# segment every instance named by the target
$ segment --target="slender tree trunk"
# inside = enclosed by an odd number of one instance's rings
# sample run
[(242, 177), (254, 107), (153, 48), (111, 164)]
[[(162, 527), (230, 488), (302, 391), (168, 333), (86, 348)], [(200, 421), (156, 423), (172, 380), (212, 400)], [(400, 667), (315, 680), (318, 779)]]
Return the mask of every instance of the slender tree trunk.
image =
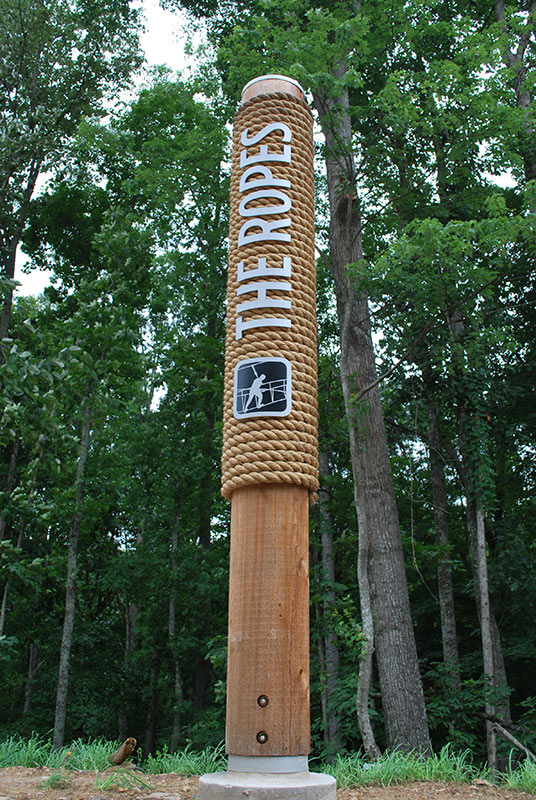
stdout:
[[(469, 497), (467, 504), (467, 523), (471, 557), (477, 612), (480, 625), (486, 627), (488, 623), (486, 617), (482, 622), (482, 598), (487, 592), (487, 604), (489, 608), (489, 631), (482, 632), (481, 636), (483, 646), (491, 641), (491, 661), (493, 668), (491, 683), (496, 690), (507, 687), (507, 679), (500, 635), (489, 593), (489, 587), (487, 583), (487, 559), (485, 545), (483, 551), (480, 541), (483, 534), (485, 539), (485, 520), (482, 505), (473, 497)], [(494, 713), (504, 725), (509, 726), (511, 722), (511, 714), (508, 696), (504, 696), (494, 704)], [(486, 667), (486, 662), (489, 669), (490, 659), (489, 654), (484, 658), (483, 652), (484, 671), (487, 678)], [(482, 558), (486, 558), (486, 565), (483, 571), (479, 566)], [(480, 585), (484, 579), (487, 586)]]
[[(7, 605), (9, 593), (10, 582), (10, 578), (8, 577), (5, 584), (2, 599), (0, 610), (0, 638), (4, 633), (7, 610)], [(26, 525), (23, 523), (17, 539), (16, 548), (20, 550)]]
[(338, 679), (339, 663), (339, 653), (336, 634), (333, 625), (334, 613), (336, 609), (335, 578), (335, 567), (333, 553), (333, 527), (329, 507), (329, 494), (326, 488), (326, 481), (330, 476), (329, 463), (327, 453), (322, 451), (319, 458), (320, 487), (318, 497), (318, 505), (321, 540), (322, 575), (324, 585), (322, 589), (322, 622), (324, 658), (326, 681), (326, 690), (325, 694), (327, 722), (327, 742), (334, 753), (341, 748), (338, 713), (334, 707), (334, 695)]
[(25, 685), (23, 715), (27, 714), (31, 711), (32, 705), (33, 691), (38, 669), (39, 645), (33, 641), (29, 648), (28, 666), (27, 679)]
[[(125, 625), (125, 640), (123, 654), (123, 671), (125, 683), (130, 680), (130, 669), (132, 656), (134, 649), (138, 607), (136, 603), (130, 602), (127, 594), (123, 608), (123, 613)], [(119, 738), (123, 742), (129, 735), (128, 706), (128, 693), (122, 693), (121, 702), (118, 718)]]
[[(359, 578), (362, 582), (367, 567), (380, 684), (388, 745), (430, 753), (430, 741), (411, 615), (396, 503), (380, 397), (377, 386), (366, 393), (358, 407), (355, 401), (362, 391), (376, 380), (376, 373), (367, 295), (357, 288), (348, 270), (348, 264), (358, 265), (362, 258), (359, 205), (356, 194), (355, 168), (352, 153), (352, 135), (347, 92), (341, 88), (341, 95), (336, 101), (324, 95), (315, 95), (314, 99), (326, 141), (327, 151), (326, 163), (330, 209), (330, 267), (334, 280), (341, 340), (341, 379), (350, 435), (350, 444), (360, 540), (368, 544), (369, 562), (363, 560)], [(336, 76), (342, 79), (346, 68), (340, 64)]]
[(10, 582), (9, 577), (6, 581), (2, 595), (2, 602), (0, 608), (0, 638), (4, 633), (5, 624), (7, 609), (7, 603), (8, 599)]
[(458, 473), (463, 485), (466, 497), (468, 537), (469, 539), (477, 610), (480, 622), (484, 671), (484, 677), (487, 682), (485, 704), (488, 757), (491, 769), (495, 769), (497, 764), (496, 753), (496, 732), (488, 718), (493, 719), (497, 714), (509, 724), (510, 718), (509, 702), (507, 698), (500, 704), (500, 708), (490, 702), (489, 691), (507, 685), (504, 663), (498, 628), (494, 619), (489, 593), (485, 531), (485, 517), (483, 505), (480, 495), (478, 467), (473, 466), (475, 459), (471, 459), (468, 438), (469, 421), (467, 410), (469, 398), (464, 394), (463, 367), (460, 361), (461, 354), (460, 349), (464, 346), (465, 328), (463, 316), (459, 308), (454, 308), (448, 312), (448, 324), (455, 345), (453, 360), (454, 371), (457, 387), (457, 429), (461, 461), (458, 465)]
[(487, 682), (485, 704), (487, 741), (488, 751), (488, 762), (493, 771), (497, 768), (496, 735), (493, 723), (496, 713), (495, 705), (489, 696), (489, 691), (493, 690), (496, 678), (493, 654), (491, 619), (491, 612), (489, 598), (489, 588), (487, 566), (484, 515), (482, 506), (478, 505), (476, 509), (476, 567), (478, 578), (482, 647), (484, 666), (484, 675)]
[[(317, 653), (319, 661), (320, 693), (323, 738), (326, 745), (329, 745), (329, 733), (328, 716), (327, 699), (326, 670), (324, 640), (322, 635), (323, 621), (323, 617), (321, 609), (321, 604), (316, 601), (314, 605), (315, 617), (318, 631), (317, 642)], [(315, 565), (312, 555), (317, 551), (311, 550), (311, 567)]]
[[(525, 179), (528, 181), (536, 179), (536, 122), (534, 116), (530, 85), (530, 57), (526, 58), (527, 47), (530, 54), (530, 43), (534, 38), (536, 27), (536, 0), (530, 0), (528, 7), (529, 12), (524, 23), (524, 30), (520, 25), (520, 21), (516, 17), (515, 28), (511, 27), (511, 23), (506, 19), (504, 0), (494, 0), (494, 8), (496, 18), (503, 31), (506, 44), (503, 48), (502, 55), (504, 63), (511, 69), (513, 76), (513, 86), (517, 107), (523, 111), (523, 127), (519, 139), (519, 151), (524, 163)], [(511, 48), (510, 43), (514, 35), (517, 41)], [(536, 214), (536, 208), (532, 208), (531, 212)]]
[[(27, 218), (31, 199), (41, 167), (42, 155), (38, 149), (31, 161), (21, 203), (17, 211), (18, 217), (14, 225), (14, 230), (8, 239), (3, 242), (0, 251), (1, 265), (0, 263), (1, 276), (9, 280), (13, 280), (15, 272), (16, 252)], [(5, 355), (2, 340), (8, 336), (10, 324), (13, 299), (13, 288), (5, 291), (0, 318), (0, 364), (5, 360)]]
[(146, 755), (154, 753), (156, 749), (156, 731), (158, 700), (158, 678), (160, 663), (160, 653), (155, 650), (152, 654), (151, 660), (149, 701), (147, 715), (147, 723), (144, 753)]
[(443, 654), (444, 663), (448, 670), (454, 686), (459, 686), (461, 681), (452, 578), (450, 555), (447, 550), (449, 539), (449, 532), (447, 502), (443, 464), (440, 456), (441, 448), (440, 434), (436, 408), (432, 403), (428, 401), (427, 408), (429, 452), (430, 464), (430, 475), (434, 512), (435, 537), (437, 546), (443, 550), (437, 572)]
[(178, 569), (177, 563), (178, 537), (180, 523), (179, 506), (179, 490), (176, 491), (174, 517), (171, 536), (171, 582), (169, 602), (168, 629), (174, 676), (174, 698), (173, 721), (170, 745), (170, 752), (174, 754), (180, 741), (181, 729), (181, 708), (183, 697), (182, 677), (177, 638), (176, 621), (176, 596), (178, 577), (177, 573)]
[(363, 743), (363, 747), (368, 759), (375, 761), (381, 757), (381, 752), (376, 743), (370, 719), (369, 706), (370, 688), (372, 677), (374, 646), (374, 628), (372, 610), (371, 593), (369, 579), (369, 562), (370, 544), (367, 529), (365, 524), (363, 532), (359, 534), (358, 559), (357, 569), (360, 594), (360, 605), (364, 643), (364, 648), (360, 664), (356, 702), (357, 717)]
[(53, 739), (53, 746), (59, 749), (63, 744), (66, 718), (70, 659), (75, 618), (78, 541), (82, 518), (82, 506), (85, 490), (85, 471), (90, 443), (90, 435), (92, 423), (92, 405), (90, 401), (91, 394), (88, 386), (84, 402), (82, 421), (82, 427), (76, 478), (74, 512), (69, 537), (64, 620), (60, 653), (60, 658), (57, 690)]
[[(200, 485), (199, 490), (198, 515), (199, 523), (199, 544), (204, 551), (208, 551), (211, 546), (211, 525), (213, 500), (214, 496), (210, 480), (205, 478)], [(195, 679), (195, 688), (196, 704), (199, 709), (207, 708), (209, 702), (208, 694), (211, 670), (210, 662), (200, 653), (197, 660)], [(212, 441), (214, 432), (215, 420), (214, 414), (206, 410), (205, 415), (205, 435), (202, 447), (203, 458), (207, 464), (211, 461), (213, 448)], [(205, 616), (208, 621), (211, 617), (211, 599), (208, 593), (203, 602)], [(214, 320), (209, 320), (209, 335), (213, 328)]]
[[(16, 470), (17, 459), (20, 447), (20, 441), (17, 435), (12, 443), (8, 471), (5, 488), (6, 498), (10, 496), (14, 486)], [(4, 539), (6, 527), (6, 520), (3, 512), (0, 516), (0, 542)]]

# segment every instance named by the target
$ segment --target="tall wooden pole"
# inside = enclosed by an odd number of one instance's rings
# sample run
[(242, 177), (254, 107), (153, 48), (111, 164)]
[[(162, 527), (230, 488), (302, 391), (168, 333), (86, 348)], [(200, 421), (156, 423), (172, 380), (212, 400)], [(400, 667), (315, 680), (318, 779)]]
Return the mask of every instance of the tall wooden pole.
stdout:
[[(309, 752), (309, 643), (308, 520), (308, 491), (304, 487), (280, 484), (241, 487), (233, 492), (231, 515), (231, 541), (226, 745), (228, 754), (244, 756), (306, 756)], [(299, 765), (299, 759), (294, 759), (293, 766)]]
[(199, 787), (200, 800), (242, 797), (245, 790), (250, 798), (298, 798), (335, 800), (335, 782), (330, 776), (309, 774), (307, 763), (310, 743), (309, 700), (309, 636), (308, 509), (318, 490), (313, 155), (312, 118), (300, 85), (285, 76), (262, 76), (246, 85), (234, 123), (232, 168), (222, 475), (222, 494), (231, 501), (230, 568), (226, 748), (229, 758), (229, 772), (201, 777)]

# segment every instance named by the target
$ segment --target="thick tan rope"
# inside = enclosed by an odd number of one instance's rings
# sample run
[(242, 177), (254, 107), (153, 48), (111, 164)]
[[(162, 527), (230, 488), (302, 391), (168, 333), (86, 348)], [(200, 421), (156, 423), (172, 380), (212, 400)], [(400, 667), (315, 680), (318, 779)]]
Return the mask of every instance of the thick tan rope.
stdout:
[[(314, 237), (314, 199), (312, 118), (306, 103), (283, 92), (254, 98), (240, 107), (234, 121), (231, 191), (230, 232), (222, 469), (222, 495), (229, 499), (235, 488), (256, 483), (289, 483), (308, 487), (312, 501), (318, 489), (315, 282)], [(286, 358), (292, 367), (292, 407), (289, 416), (235, 418), (233, 412), (235, 366), (246, 360), (260, 358)], [(276, 188), (281, 193), (262, 198), (263, 191), (247, 186), (240, 191), (239, 184), (249, 166), (241, 166), (240, 153), (245, 150), (248, 157), (264, 153), (284, 153), (284, 136), (281, 128), (268, 132), (257, 144), (245, 145), (241, 138), (243, 134), (250, 140), (271, 123), (285, 124), (290, 130), (291, 163), (259, 160), (276, 180), (290, 181), (291, 187)], [(243, 262), (246, 274), (266, 257), (266, 268), (281, 268), (284, 256), (291, 259), (291, 277), (277, 277), (267, 296), (291, 302), (291, 308), (257, 308), (237, 313), (237, 305), (260, 297), (254, 286), (256, 278), (238, 280), (238, 263)], [(258, 217), (271, 222), (290, 218), (290, 226), (275, 228), (278, 232), (290, 235), (291, 241), (254, 241), (239, 245), (239, 232), (252, 217), (239, 214), (240, 203), (245, 210), (259, 209)], [(290, 320), (291, 327), (250, 327), (237, 339), (236, 316), (248, 322), (269, 317)], [(291, 200), (291, 208), (281, 213), (262, 213), (263, 208), (277, 206), (285, 195)], [(290, 291), (274, 288), (279, 281), (290, 285)], [(262, 229), (251, 227), (245, 233), (255, 233)], [(249, 180), (259, 179), (259, 174), (250, 174)], [(252, 284), (251, 293), (243, 289)], [(257, 196), (247, 200), (256, 190)]]

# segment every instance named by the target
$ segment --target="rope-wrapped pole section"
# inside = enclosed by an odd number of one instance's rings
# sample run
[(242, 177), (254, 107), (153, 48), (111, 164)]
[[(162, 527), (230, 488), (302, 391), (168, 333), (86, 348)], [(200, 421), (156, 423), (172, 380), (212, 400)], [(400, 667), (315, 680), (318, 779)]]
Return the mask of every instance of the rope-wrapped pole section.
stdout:
[(230, 233), (222, 472), (222, 493), (231, 500), (231, 545), (226, 743), (230, 770), (270, 772), (298, 772), (306, 769), (309, 740), (308, 505), (317, 493), (317, 423), (313, 147), (312, 118), (299, 84), (281, 76), (263, 76), (247, 85), (234, 122), (231, 186)]
[(248, 485), (283, 483), (304, 486), (314, 496), (318, 488), (314, 228), (314, 195), (312, 117), (298, 84), (273, 78), (256, 81), (246, 87), (243, 102), (234, 120), (231, 186), (230, 234), (222, 470), (222, 493), (228, 499), (236, 488)]

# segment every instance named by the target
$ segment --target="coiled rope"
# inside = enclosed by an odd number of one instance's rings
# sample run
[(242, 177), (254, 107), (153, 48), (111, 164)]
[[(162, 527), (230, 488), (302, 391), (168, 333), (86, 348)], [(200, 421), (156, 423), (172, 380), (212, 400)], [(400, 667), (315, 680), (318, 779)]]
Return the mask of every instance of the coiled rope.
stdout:
[[(228, 499), (236, 488), (258, 483), (288, 483), (306, 486), (314, 503), (318, 486), (318, 471), (316, 345), (314, 226), (314, 197), (312, 117), (306, 103), (285, 93), (276, 93), (253, 98), (241, 106), (234, 119), (231, 189), (229, 267), (228, 275), (222, 469), (222, 495)], [(289, 180), (292, 187), (283, 189), (291, 201), (291, 209), (284, 213), (270, 214), (270, 222), (290, 217), (290, 226), (279, 229), (291, 235), (291, 241), (255, 241), (238, 246), (238, 235), (245, 222), (238, 209), (247, 196), (238, 186), (245, 169), (240, 164), (240, 154), (245, 148), (240, 138), (245, 130), (249, 140), (271, 123), (284, 123), (291, 131), (291, 163), (272, 162), (267, 165), (275, 179)], [(234, 418), (233, 407), (235, 366), (244, 360), (259, 358), (285, 358), (292, 364), (292, 407), (289, 416)], [(247, 312), (247, 321), (268, 317), (278, 317), (290, 320), (291, 327), (254, 327), (245, 331), (241, 338), (236, 338), (237, 304), (259, 298), (257, 292), (244, 293), (245, 283), (238, 280), (238, 263), (243, 262), (250, 269), (256, 266), (259, 258), (266, 258), (267, 268), (280, 267), (284, 257), (291, 257), (290, 292), (271, 290), (270, 296), (291, 301), (291, 309), (252, 309)], [(283, 153), (282, 130), (274, 130), (261, 139), (271, 153)], [(267, 198), (257, 197), (247, 202), (248, 209), (266, 207)], [(257, 143), (248, 149), (248, 153), (261, 154)], [(242, 294), (236, 294), (240, 285)]]

